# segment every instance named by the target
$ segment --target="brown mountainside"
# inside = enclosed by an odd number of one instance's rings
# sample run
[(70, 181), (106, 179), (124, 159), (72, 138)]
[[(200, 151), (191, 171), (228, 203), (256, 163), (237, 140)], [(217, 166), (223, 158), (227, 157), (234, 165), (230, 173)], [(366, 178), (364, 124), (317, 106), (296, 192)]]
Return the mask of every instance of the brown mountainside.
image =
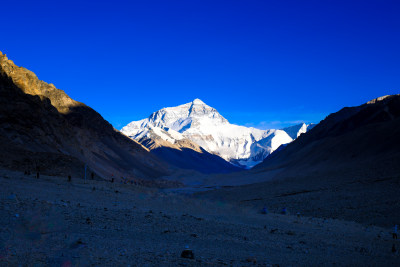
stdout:
[(16, 66), (13, 62), (0, 52), (0, 142), (1, 148), (0, 165), (8, 168), (33, 171), (37, 165), (42, 173), (65, 175), (69, 174), (82, 176), (84, 163), (99, 176), (107, 179), (113, 175), (117, 178), (122, 176), (132, 179), (151, 179), (170, 174), (171, 170), (168, 165), (149, 152), (146, 148), (117, 131), (95, 111), (84, 104), (71, 99), (64, 91), (58, 89), (53, 85), (39, 80), (34, 73), (24, 68)]

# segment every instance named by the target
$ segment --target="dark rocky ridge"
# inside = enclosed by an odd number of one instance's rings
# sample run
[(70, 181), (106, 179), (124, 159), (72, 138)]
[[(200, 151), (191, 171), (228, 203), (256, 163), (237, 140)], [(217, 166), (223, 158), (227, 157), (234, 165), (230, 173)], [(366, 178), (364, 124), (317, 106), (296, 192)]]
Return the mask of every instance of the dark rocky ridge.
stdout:
[[(246, 205), (261, 207), (266, 204), (271, 210), (278, 210), (283, 207), (287, 207), (291, 212), (299, 212), (307, 216), (338, 218), (369, 224), (389, 226), (399, 223), (400, 192), (400, 95), (394, 95), (379, 98), (357, 107), (347, 107), (329, 116), (308, 132), (302, 135), (284, 148), (270, 155), (262, 163), (246, 173), (239, 173), (251, 179), (265, 182), (245, 186), (208, 192), (203, 194), (227, 201), (234, 201)], [(233, 174), (219, 179), (233, 180), (238, 178)]]
[(170, 166), (160, 160), (141, 145), (125, 136), (115, 129), (95, 111), (84, 104), (71, 99), (65, 92), (56, 88), (52, 85), (39, 80), (33, 72), (17, 66), (3, 54), (0, 51), (0, 133), (1, 149), (0, 165), (7, 168), (22, 170), (30, 169), (32, 172), (38, 166), (41, 172), (50, 174), (65, 175), (70, 174), (81, 177), (83, 173), (83, 167), (85, 163), (100, 177), (108, 178), (113, 174), (117, 179), (122, 176), (132, 179), (154, 179), (171, 173)]

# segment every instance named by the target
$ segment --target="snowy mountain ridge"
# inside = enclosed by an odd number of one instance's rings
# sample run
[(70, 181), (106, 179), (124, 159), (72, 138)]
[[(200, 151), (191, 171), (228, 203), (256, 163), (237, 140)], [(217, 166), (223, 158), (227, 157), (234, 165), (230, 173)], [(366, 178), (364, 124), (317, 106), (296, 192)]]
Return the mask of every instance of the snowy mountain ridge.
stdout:
[(288, 131), (275, 129), (263, 130), (231, 124), (215, 109), (209, 106), (199, 99), (196, 99), (191, 102), (174, 107), (164, 108), (151, 114), (148, 118), (137, 121), (133, 121), (121, 129), (121, 132), (133, 139), (139, 141), (145, 138), (160, 138), (173, 144), (179, 140), (187, 139), (202, 147), (209, 152), (218, 155), (233, 164), (241, 167), (250, 168), (259, 163), (282, 144), (286, 144), (292, 141), (301, 133), (307, 131), (307, 125), (303, 124), (291, 127)]

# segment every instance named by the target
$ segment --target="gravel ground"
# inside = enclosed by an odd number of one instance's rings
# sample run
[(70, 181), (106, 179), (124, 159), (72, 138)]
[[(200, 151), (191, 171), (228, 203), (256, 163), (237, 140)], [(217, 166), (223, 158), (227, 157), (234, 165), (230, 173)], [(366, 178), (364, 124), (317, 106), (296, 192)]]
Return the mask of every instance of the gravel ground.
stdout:
[[(354, 222), (338, 220), (276, 214), (272, 213), (266, 215), (260, 214), (255, 210), (221, 202), (214, 202), (190, 196), (136, 186), (97, 181), (86, 181), (73, 177), (69, 184), (66, 177), (41, 176), (39, 179), (16, 172), (0, 170), (0, 266), (211, 266), (400, 266), (400, 257), (397, 251), (392, 253), (392, 245), (400, 250), (400, 242), (392, 239), (390, 229), (373, 226), (367, 227)], [(186, 259), (179, 257), (186, 245), (194, 252), (195, 259)]]

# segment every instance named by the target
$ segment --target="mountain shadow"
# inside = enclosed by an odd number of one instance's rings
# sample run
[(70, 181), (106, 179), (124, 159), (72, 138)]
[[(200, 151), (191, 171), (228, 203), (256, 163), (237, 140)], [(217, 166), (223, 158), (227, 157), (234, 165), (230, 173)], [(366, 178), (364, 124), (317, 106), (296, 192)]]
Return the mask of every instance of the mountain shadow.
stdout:
[(188, 148), (183, 148), (177, 149), (169, 147), (157, 147), (150, 152), (163, 159), (168, 163), (182, 169), (188, 169), (195, 170), (201, 173), (207, 174), (216, 173), (228, 173), (238, 171), (243, 170), (229, 163), (220, 157), (207, 152), (203, 148), (201, 152)]

